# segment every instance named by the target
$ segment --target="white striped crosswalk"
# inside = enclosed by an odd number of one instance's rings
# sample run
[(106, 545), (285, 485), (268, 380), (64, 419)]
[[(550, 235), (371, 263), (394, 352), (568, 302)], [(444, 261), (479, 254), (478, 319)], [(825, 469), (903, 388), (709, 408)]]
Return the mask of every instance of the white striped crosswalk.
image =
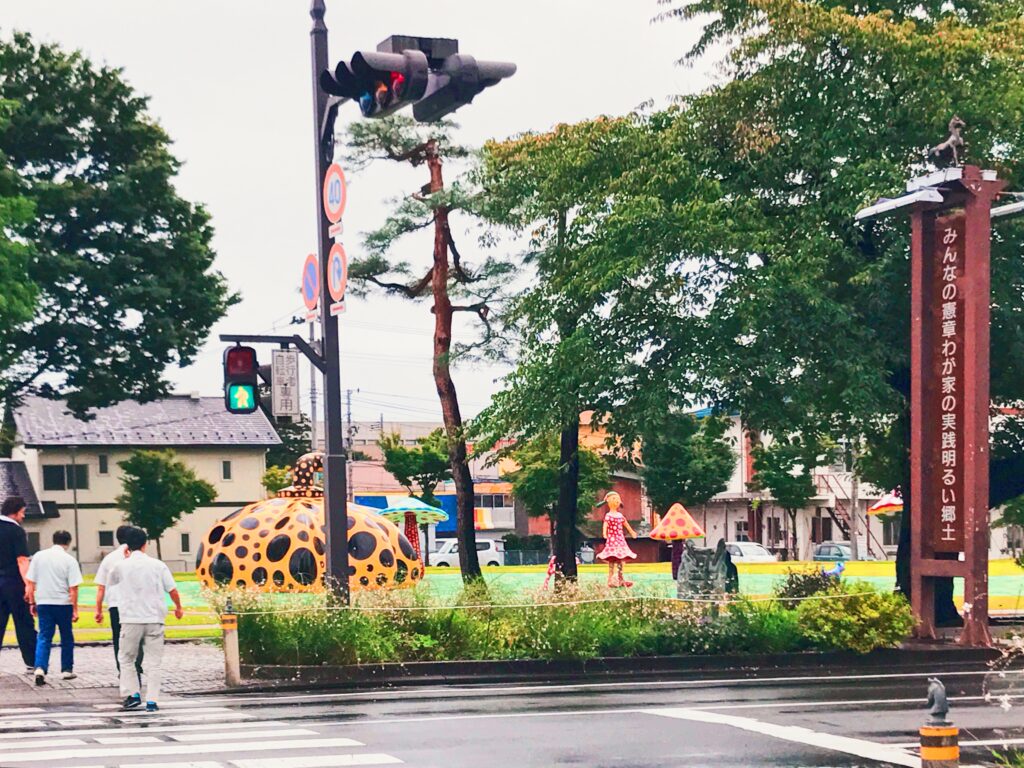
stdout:
[(332, 768), (401, 764), (403, 760), (370, 747), (357, 740), (322, 732), (316, 725), (276, 720), (259, 720), (256, 716), (225, 707), (189, 706), (190, 702), (168, 702), (158, 713), (122, 712), (100, 705), (92, 709), (77, 708), (73, 711), (33, 709), (6, 709), (0, 716), (0, 763), (5, 768), (178, 768)]

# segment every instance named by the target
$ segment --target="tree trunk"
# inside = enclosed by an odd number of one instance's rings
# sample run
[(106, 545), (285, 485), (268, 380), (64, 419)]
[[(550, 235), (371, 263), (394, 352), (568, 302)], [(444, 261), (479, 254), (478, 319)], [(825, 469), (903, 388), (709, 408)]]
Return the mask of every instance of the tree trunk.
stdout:
[(797, 509), (787, 509), (787, 513), (790, 523), (790, 537), (792, 556), (792, 560), (795, 561), (799, 559), (797, 525)]
[(161, 542), (162, 534), (161, 536), (157, 536), (156, 539), (157, 555), (157, 559), (162, 560)]
[(556, 540), (554, 551), (556, 559), (556, 585), (561, 581), (577, 581), (577, 571), (574, 543), (578, 500), (579, 463), (579, 427), (576, 423), (562, 428), (560, 444), (559, 490), (556, 512), (557, 521), (555, 530)]
[[(435, 209), (435, 233), (433, 257), (432, 289), (434, 301), (435, 326), (433, 356), (433, 375), (442, 410), (447, 439), (449, 460), (453, 475), (457, 501), (457, 534), (460, 568), (464, 582), (480, 580), (482, 576), (476, 546), (474, 511), (474, 487), (468, 463), (462, 420), (455, 386), (450, 373), (450, 355), (453, 311), (448, 291), (449, 272), (447, 230), (447, 209), (443, 206)], [(442, 167), (436, 141), (427, 143), (426, 156), (431, 178), (430, 191), (435, 194), (443, 189)]]

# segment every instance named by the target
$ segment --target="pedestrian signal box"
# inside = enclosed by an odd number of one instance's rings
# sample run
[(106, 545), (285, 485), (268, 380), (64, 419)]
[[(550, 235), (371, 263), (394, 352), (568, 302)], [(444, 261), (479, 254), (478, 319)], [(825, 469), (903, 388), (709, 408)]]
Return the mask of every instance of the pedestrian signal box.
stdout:
[(225, 405), (228, 412), (239, 414), (253, 413), (259, 408), (258, 375), (259, 368), (255, 348), (239, 345), (224, 349), (224, 383)]

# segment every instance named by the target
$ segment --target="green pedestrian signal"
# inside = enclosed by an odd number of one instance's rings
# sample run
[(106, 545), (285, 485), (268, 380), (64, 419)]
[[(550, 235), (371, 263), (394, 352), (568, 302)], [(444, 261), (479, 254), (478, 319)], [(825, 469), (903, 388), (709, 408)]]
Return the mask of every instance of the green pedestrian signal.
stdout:
[(227, 348), (224, 354), (224, 389), (226, 410), (231, 413), (240, 414), (254, 413), (259, 407), (258, 384), (257, 385), (258, 365), (255, 349), (241, 345)]
[(228, 410), (232, 412), (244, 413), (248, 413), (255, 410), (254, 406), (256, 399), (254, 388), (248, 384), (230, 384), (228, 390)]

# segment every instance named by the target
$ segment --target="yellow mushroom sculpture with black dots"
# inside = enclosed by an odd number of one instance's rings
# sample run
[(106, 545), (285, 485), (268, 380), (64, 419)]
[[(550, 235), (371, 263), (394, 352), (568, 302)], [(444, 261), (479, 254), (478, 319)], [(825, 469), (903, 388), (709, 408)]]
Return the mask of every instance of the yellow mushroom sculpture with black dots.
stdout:
[[(196, 560), (196, 572), (203, 585), (213, 588), (227, 586), (278, 592), (311, 592), (324, 590), (323, 577), (326, 571), (326, 538), (324, 534), (323, 490), (321, 484), (323, 470), (322, 453), (310, 453), (299, 458), (292, 470), (292, 485), (279, 491), (276, 497), (248, 505), (216, 522), (201, 541)], [(413, 546), (397, 526), (371, 508), (351, 503), (347, 504), (350, 589), (361, 590), (412, 586), (423, 577), (422, 568)]]

